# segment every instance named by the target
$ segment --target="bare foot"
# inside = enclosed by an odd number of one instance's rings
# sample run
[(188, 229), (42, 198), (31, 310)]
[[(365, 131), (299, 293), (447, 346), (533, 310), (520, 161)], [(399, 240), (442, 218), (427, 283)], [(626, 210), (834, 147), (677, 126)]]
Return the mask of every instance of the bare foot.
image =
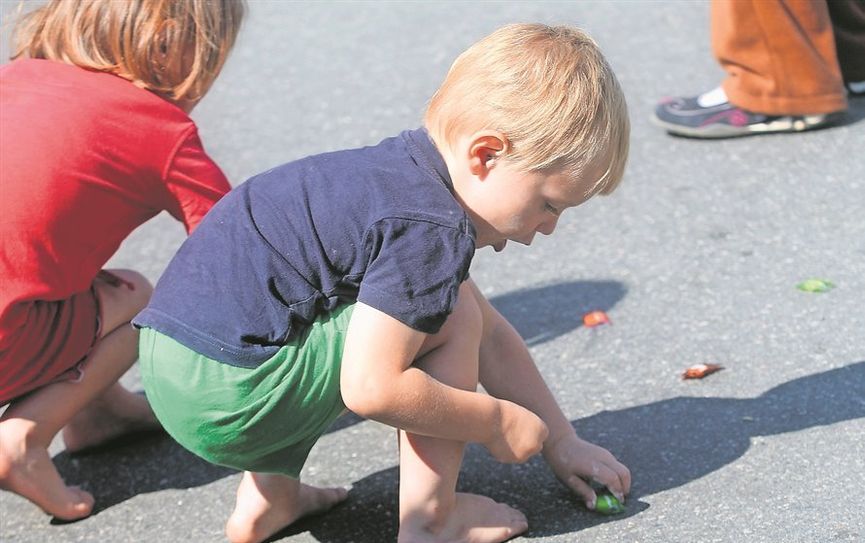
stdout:
[(101, 396), (92, 402), (76, 415), (63, 429), (62, 433), (67, 452), (75, 453), (104, 444), (122, 435), (137, 432), (159, 430), (161, 427), (146, 399), (143, 395), (127, 391), (120, 384), (115, 384)]
[(4, 420), (0, 426), (0, 488), (16, 493), (29, 500), (41, 508), (47, 513), (63, 520), (75, 520), (90, 516), (95, 501), (92, 495), (76, 487), (69, 487), (65, 485), (51, 460), (46, 447), (34, 445), (28, 445), (23, 425), (18, 420)]
[(231, 543), (259, 543), (304, 516), (327, 511), (347, 498), (347, 491), (342, 488), (319, 488), (306, 485), (295, 479), (283, 475), (245, 472), (238, 488), (236, 506), (226, 525), (226, 535)]
[(520, 511), (486, 497), (472, 494), (457, 493), (455, 506), (441, 522), (435, 522), (430, 519), (422, 519), (419, 515), (401, 519), (398, 543), (440, 543), (457, 541), (468, 543), (501, 543), (526, 531), (528, 527), (527, 519)]

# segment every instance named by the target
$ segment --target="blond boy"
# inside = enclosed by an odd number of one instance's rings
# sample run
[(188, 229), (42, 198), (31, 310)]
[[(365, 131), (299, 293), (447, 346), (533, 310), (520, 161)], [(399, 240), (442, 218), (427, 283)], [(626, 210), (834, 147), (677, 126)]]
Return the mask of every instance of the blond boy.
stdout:
[(465, 442), (483, 443), (500, 462), (523, 462), (540, 451), (557, 476), (592, 508), (596, 497), (588, 481), (600, 482), (622, 499), (630, 489), (630, 473), (608, 451), (579, 439), (538, 372), (523, 341), (468, 277), (474, 250), (488, 245), (501, 252), (509, 240), (529, 245), (536, 233), (552, 234), (561, 213), (598, 193), (610, 193), (621, 179), (627, 155), (629, 127), (624, 99), (615, 77), (592, 40), (578, 29), (514, 24), (489, 35), (459, 57), (428, 108), (425, 129), (407, 131), (376, 146), (315, 156), (277, 167), (246, 182), (223, 199), (179, 251), (156, 288), (152, 303), (134, 320), (141, 330), (142, 377), (158, 418), (180, 443), (209, 461), (245, 470), (226, 532), (234, 543), (262, 541), (306, 513), (325, 510), (346, 498), (346, 490), (314, 488), (300, 483), (298, 475), (312, 445), (344, 408), (400, 429), (400, 541), (502, 542), (528, 529), (521, 512), (481, 496), (455, 492)]

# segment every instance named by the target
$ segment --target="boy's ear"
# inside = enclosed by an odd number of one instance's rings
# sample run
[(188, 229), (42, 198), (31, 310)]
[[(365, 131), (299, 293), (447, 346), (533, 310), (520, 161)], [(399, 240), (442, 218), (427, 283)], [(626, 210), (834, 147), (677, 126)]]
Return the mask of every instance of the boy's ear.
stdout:
[(484, 178), (494, 163), (495, 159), (507, 151), (508, 141), (506, 137), (501, 132), (495, 131), (481, 131), (474, 134), (470, 140), (468, 148), (468, 158), (470, 170), (473, 175)]

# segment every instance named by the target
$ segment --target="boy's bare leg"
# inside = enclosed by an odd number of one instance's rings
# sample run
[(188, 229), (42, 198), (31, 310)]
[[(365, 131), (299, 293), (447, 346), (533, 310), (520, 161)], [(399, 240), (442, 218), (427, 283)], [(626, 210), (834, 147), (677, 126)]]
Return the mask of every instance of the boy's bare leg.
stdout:
[(257, 543), (266, 539), (304, 516), (326, 511), (347, 498), (347, 491), (343, 488), (317, 488), (302, 483), (298, 480), (284, 475), (244, 472), (241, 482), (238, 488), (236, 506), (226, 525), (226, 534), (231, 543)]
[(528, 527), (526, 518), (520, 511), (484, 496), (455, 492), (455, 486), (462, 458), (463, 444), (410, 434), (400, 431), (400, 525), (398, 543), (437, 543), (455, 541), (471, 543), (497, 543), (505, 541), (525, 532)]
[[(433, 438), (400, 431), (400, 526), (398, 539), (399, 543), (412, 543), (456, 541), (471, 543), (499, 543), (524, 532), (528, 526), (525, 516), (517, 510), (483, 496), (456, 492), (456, 485), (463, 457), (464, 443)], [(432, 336), (422, 350), (425, 354), (414, 364), (436, 379), (448, 385), (473, 391), (477, 389), (480, 334), (481, 323), (476, 302), (462, 289), (456, 308), (438, 335)]]
[[(48, 447), (56, 434), (80, 413), (95, 416), (104, 405), (101, 401), (91, 409), (89, 404), (107, 393), (106, 399), (121, 400), (119, 408), (130, 425), (136, 427), (156, 423), (150, 410), (123, 396), (131, 395), (116, 383), (137, 358), (137, 332), (127, 323), (146, 303), (151, 291), (149, 283), (137, 273), (117, 271), (117, 275), (134, 284), (135, 290), (98, 281), (96, 285), (102, 304), (103, 333), (89, 355), (81, 382), (54, 382), (12, 403), (0, 419), (0, 487), (24, 496), (50, 514), (62, 519), (72, 520), (89, 516), (93, 506), (93, 496), (75, 487), (66, 487), (48, 454)], [(87, 446), (117, 434), (125, 425), (115, 423), (110, 431), (83, 431), (83, 422), (79, 420), (71, 433), (78, 446)], [(90, 426), (94, 428), (100, 421), (93, 421)]]

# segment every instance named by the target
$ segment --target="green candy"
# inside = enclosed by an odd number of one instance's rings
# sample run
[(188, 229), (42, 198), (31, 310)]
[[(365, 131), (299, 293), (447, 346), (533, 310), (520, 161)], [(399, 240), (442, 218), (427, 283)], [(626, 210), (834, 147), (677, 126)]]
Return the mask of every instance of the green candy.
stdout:
[(605, 515), (616, 515), (625, 512), (625, 507), (614, 496), (607, 494), (597, 495), (595, 511)]
[(835, 285), (828, 281), (820, 279), (808, 279), (796, 285), (798, 289), (807, 292), (821, 293), (826, 292), (835, 287)]

